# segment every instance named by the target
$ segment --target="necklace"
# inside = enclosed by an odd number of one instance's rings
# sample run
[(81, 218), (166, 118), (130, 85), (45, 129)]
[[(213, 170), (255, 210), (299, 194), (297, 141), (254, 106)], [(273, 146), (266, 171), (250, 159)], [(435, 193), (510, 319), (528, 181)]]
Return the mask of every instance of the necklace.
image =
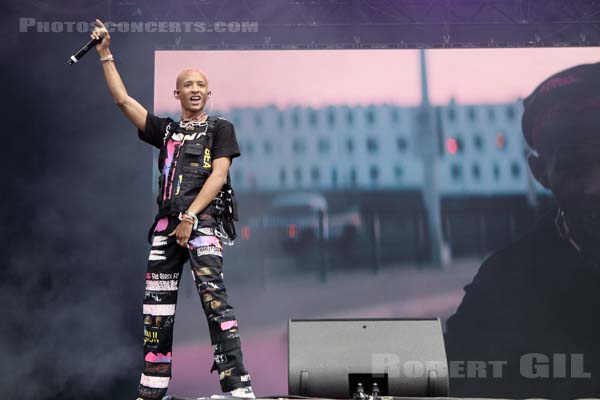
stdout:
[(207, 115), (208, 114), (204, 113), (199, 117), (197, 117), (186, 121), (182, 120), (181, 119), (179, 123), (180, 127), (186, 130), (194, 130), (194, 128), (206, 124)]

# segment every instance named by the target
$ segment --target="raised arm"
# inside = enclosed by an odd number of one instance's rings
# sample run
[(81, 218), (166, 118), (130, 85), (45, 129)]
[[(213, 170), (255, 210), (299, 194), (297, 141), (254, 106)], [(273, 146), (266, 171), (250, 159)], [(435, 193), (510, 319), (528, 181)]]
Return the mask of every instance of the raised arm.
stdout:
[(115, 102), (129, 120), (139, 129), (143, 131), (145, 127), (146, 118), (148, 113), (146, 109), (137, 101), (129, 96), (116, 67), (109, 48), (110, 40), (109, 32), (101, 21), (97, 19), (95, 24), (97, 25), (91, 36), (94, 38), (104, 37), (102, 41), (96, 45), (96, 49), (101, 59), (102, 67), (105, 78), (110, 92)]

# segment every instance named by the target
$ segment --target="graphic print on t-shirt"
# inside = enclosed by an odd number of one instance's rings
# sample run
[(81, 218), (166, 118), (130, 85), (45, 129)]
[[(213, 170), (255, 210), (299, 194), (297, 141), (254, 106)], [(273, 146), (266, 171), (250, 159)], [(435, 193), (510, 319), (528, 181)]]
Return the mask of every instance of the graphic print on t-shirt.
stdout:
[[(172, 195), (173, 183), (175, 179), (175, 173), (180, 153), (181, 148), (186, 141), (194, 140), (201, 136), (206, 135), (208, 126), (206, 122), (194, 126), (204, 128), (201, 130), (195, 130), (188, 134), (184, 134), (179, 132), (175, 133), (167, 140), (166, 147), (167, 153), (164, 161), (163, 174), (166, 178), (164, 183), (163, 192), (163, 201), (171, 199)], [(182, 182), (178, 182), (177, 188), (175, 193), (178, 193), (179, 185)], [(184, 123), (180, 122), (180, 127), (186, 127)]]

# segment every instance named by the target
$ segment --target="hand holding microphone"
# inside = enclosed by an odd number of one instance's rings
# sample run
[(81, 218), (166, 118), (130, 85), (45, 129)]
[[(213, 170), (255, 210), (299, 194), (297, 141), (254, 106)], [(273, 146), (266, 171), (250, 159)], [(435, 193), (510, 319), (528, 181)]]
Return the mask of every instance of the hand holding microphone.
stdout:
[(96, 19), (96, 26), (90, 36), (90, 40), (79, 49), (76, 53), (72, 55), (68, 61), (69, 64), (73, 64), (80, 60), (94, 45), (102, 59), (110, 56), (109, 46), (110, 42), (110, 36), (107, 29), (102, 22), (98, 19)]

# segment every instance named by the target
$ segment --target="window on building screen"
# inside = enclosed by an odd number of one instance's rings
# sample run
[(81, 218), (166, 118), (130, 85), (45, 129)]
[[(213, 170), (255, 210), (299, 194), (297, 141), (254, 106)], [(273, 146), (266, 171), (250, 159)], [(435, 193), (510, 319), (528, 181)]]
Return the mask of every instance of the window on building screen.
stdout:
[(287, 179), (286, 172), (286, 171), (284, 167), (281, 167), (281, 168), (279, 172), (279, 180), (281, 185), (284, 186), (285, 186), (286, 182), (286, 177)]
[(317, 166), (313, 166), (311, 169), (311, 178), (314, 184), (315, 183), (319, 183), (320, 179), (320, 170)]
[(451, 170), (450, 170), (453, 180), (458, 181), (462, 180), (463, 173), (462, 169), (462, 165), (461, 165), (457, 163), (453, 163), (451, 166)]
[(493, 107), (489, 107), (488, 110), (488, 119), (490, 122), (494, 122), (496, 117), (495, 110)]
[(397, 108), (393, 108), (390, 112), (390, 116), (392, 123), (396, 124), (400, 122), (400, 112)]
[(407, 139), (403, 136), (402, 135), (398, 137), (396, 141), (397, 147), (397, 151), (400, 153), (406, 152), (408, 145)]
[(354, 117), (353, 113), (351, 109), (348, 109), (346, 113), (346, 117), (347, 123), (349, 126), (352, 126), (354, 122)]
[(350, 171), (350, 181), (352, 186), (356, 186), (357, 182), (357, 174), (355, 168), (352, 168)]
[(369, 171), (370, 177), (370, 178), (373, 183), (378, 181), (379, 175), (379, 170), (377, 166), (373, 165), (374, 166), (371, 166)]
[(494, 163), (493, 168), (493, 172), (494, 178), (497, 182), (500, 178), (500, 168), (498, 164), (499, 163)]
[(456, 112), (454, 108), (448, 108), (447, 110), (447, 114), (449, 121), (454, 122), (456, 118)]
[(348, 152), (348, 153), (352, 154), (354, 150), (354, 143), (352, 139), (350, 138), (349, 137), (346, 141), (346, 148)]
[(515, 161), (511, 163), (511, 173), (514, 179), (516, 179), (520, 178), (521, 174), (521, 167), (518, 162)]
[(394, 175), (396, 180), (398, 181), (402, 180), (404, 173), (403, 169), (401, 165), (395, 165), (394, 170)]
[(473, 137), (473, 144), (474, 148), (478, 151), (482, 151), (483, 149), (483, 138), (481, 134), (480, 133), (476, 133)]
[(321, 154), (325, 154), (329, 153), (330, 149), (330, 143), (328, 139), (326, 138), (319, 138), (318, 143), (317, 142), (318, 149)]
[(329, 109), (328, 113), (327, 114), (327, 118), (329, 126), (332, 127), (335, 123), (335, 112), (333, 109)]
[(513, 121), (514, 121), (516, 116), (516, 112), (514, 106), (511, 104), (510, 104), (506, 106), (506, 115), (508, 120)]
[(370, 153), (376, 153), (378, 150), (378, 143), (376, 139), (371, 137), (372, 138), (367, 138), (366, 143), (367, 151)]
[(457, 136), (456, 138), (457, 146), (457, 152), (460, 153), (464, 153), (465, 149), (465, 144), (463, 139), (461, 136)]
[(265, 154), (271, 154), (272, 152), (272, 144), (270, 141), (266, 140), (263, 143), (263, 149)]
[(294, 170), (294, 177), (296, 184), (301, 184), (302, 182), (302, 172), (301, 168), (297, 167)]
[(294, 128), (298, 128), (299, 124), (299, 119), (300, 121), (299, 115), (299, 111), (296, 109), (295, 108), (292, 114), (292, 123), (294, 127)]
[(375, 122), (375, 112), (372, 108), (368, 108), (366, 112), (366, 118), (367, 122), (369, 125), (373, 125)]
[(495, 136), (495, 142), (496, 146), (499, 150), (503, 150), (505, 149), (507, 145), (507, 141), (506, 134), (502, 131), (498, 131)]
[(449, 137), (446, 141), (446, 149), (447, 153), (451, 155), (455, 155), (461, 153), (463, 153), (464, 149), (464, 143), (463, 139), (459, 136), (458, 135), (453, 137)]
[(278, 126), (279, 128), (283, 128), (285, 123), (283, 114), (279, 113), (277, 119)]
[(475, 121), (476, 117), (476, 111), (474, 107), (468, 107), (467, 112), (468, 118), (471, 122)]
[(311, 109), (309, 111), (309, 122), (311, 126), (311, 127), (315, 127), (317, 124), (317, 112)]
[(471, 168), (472, 175), (474, 179), (474, 180), (479, 181), (481, 177), (481, 169), (479, 164), (475, 163), (474, 163)]
[(336, 168), (332, 168), (331, 173), (331, 177), (332, 185), (333, 187), (337, 186), (338, 180), (338, 175), (337, 170)]
[(306, 149), (306, 144), (304, 140), (299, 138), (297, 138), (293, 140), (292, 145), (292, 149), (295, 154), (301, 154), (305, 153)]

